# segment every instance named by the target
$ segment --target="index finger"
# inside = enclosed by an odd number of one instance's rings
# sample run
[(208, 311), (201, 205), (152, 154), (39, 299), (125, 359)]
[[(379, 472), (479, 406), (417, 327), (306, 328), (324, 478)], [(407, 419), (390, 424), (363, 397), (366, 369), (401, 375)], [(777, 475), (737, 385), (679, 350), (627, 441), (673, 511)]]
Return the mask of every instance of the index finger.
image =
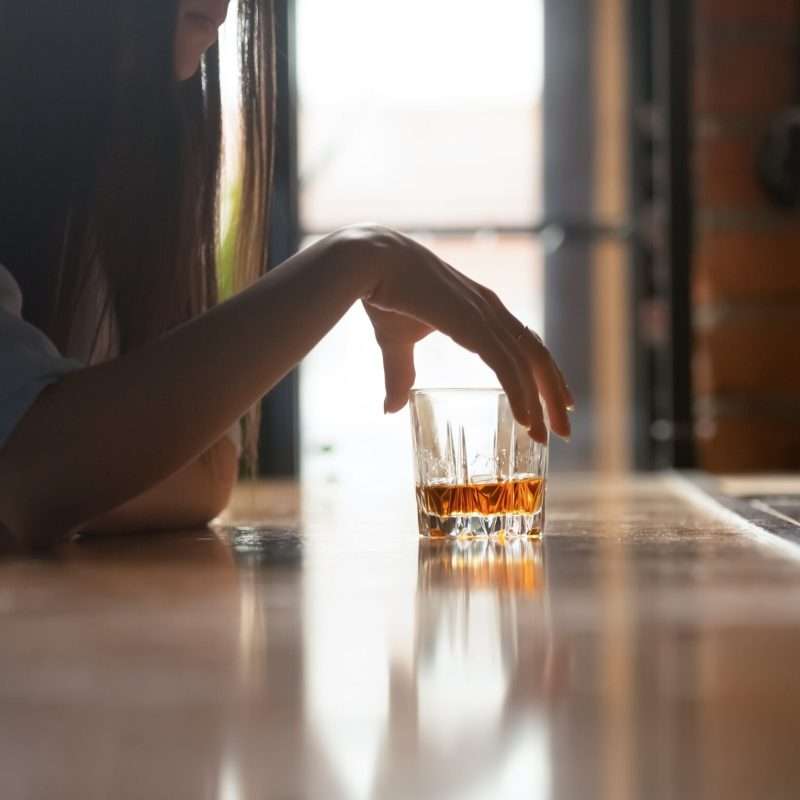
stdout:
[(568, 413), (568, 401), (565, 397), (561, 375), (549, 351), (543, 344), (539, 343), (533, 346), (532, 359), (534, 374), (547, 410), (551, 429), (563, 438), (568, 439), (571, 435), (571, 425)]
[(568, 439), (571, 434), (571, 426), (568, 414), (568, 408), (574, 401), (550, 353), (539, 336), (515, 317), (492, 291), (483, 288), (482, 293), (488, 300), (498, 315), (504, 327), (508, 330), (518, 330), (513, 337), (515, 343), (527, 360), (527, 366), (532, 369), (536, 384), (536, 388), (546, 407), (551, 429), (560, 436)]

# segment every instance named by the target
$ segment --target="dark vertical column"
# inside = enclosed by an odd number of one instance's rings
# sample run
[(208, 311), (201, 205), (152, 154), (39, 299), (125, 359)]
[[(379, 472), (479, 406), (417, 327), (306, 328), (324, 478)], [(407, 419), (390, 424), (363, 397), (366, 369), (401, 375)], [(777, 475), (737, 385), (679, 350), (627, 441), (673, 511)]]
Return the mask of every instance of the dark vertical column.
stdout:
[[(592, 133), (594, 128), (591, 77), (592, 41), (592, 4), (581, 0), (545, 0), (545, 60), (543, 106), (544, 158), (543, 172), (544, 214), (546, 219), (590, 219), (592, 215), (592, 187), (593, 165)], [(555, 230), (544, 233), (544, 243), (551, 248), (545, 260), (546, 340), (564, 369), (577, 400), (577, 409), (573, 417), (573, 440), (567, 448), (557, 441), (553, 442), (551, 463), (555, 469), (586, 468), (592, 465), (594, 438), (591, 350), (592, 310), (590, 277), (592, 242), (586, 238), (570, 238), (567, 231)]]
[(631, 249), (632, 330), (634, 338), (632, 345), (633, 369), (633, 415), (632, 424), (633, 464), (636, 469), (652, 469), (655, 465), (652, 425), (654, 418), (655, 351), (658, 335), (652, 328), (658, 302), (654, 292), (653, 273), (654, 254), (652, 236), (644, 235), (652, 221), (653, 195), (653, 139), (657, 122), (654, 108), (652, 58), (651, 8), (649, 0), (628, 0), (628, 33), (630, 53), (628, 79), (630, 89), (629, 124), (631, 135), (629, 186), (631, 208), (636, 234)]
[[(295, 71), (296, 52), (294, 36), (294, 1), (275, 2), (276, 35), (277, 106), (274, 129), (275, 141), (275, 167), (270, 238), (270, 267), (279, 264), (297, 251), (299, 243), (296, 88)], [(296, 368), (263, 400), (260, 439), (260, 473), (266, 476), (296, 476), (299, 470), (299, 374)]]
[(659, 460), (666, 466), (687, 467), (694, 465), (694, 449), (691, 370), (692, 339), (691, 290), (692, 212), (690, 125), (692, 114), (690, 85), (691, 63), (691, 0), (653, 0), (653, 26), (654, 84), (656, 108), (661, 119), (656, 156), (656, 217), (663, 226), (656, 242), (655, 278), (657, 290), (663, 300), (669, 327), (669, 341), (659, 360), (659, 389), (664, 399), (660, 417), (664, 421), (661, 448), (666, 451)]

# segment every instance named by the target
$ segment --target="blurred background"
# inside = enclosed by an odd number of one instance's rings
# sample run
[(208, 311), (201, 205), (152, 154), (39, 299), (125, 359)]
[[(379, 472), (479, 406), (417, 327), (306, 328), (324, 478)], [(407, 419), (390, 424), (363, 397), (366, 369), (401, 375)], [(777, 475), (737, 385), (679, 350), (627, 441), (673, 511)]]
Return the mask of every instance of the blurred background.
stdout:
[[(385, 223), (417, 238), (462, 271), (491, 287), (524, 322), (540, 332), (560, 361), (578, 398), (572, 443), (553, 443), (552, 469), (619, 471), (694, 467), (723, 472), (793, 469), (800, 465), (800, 382), (795, 369), (800, 313), (800, 228), (794, 209), (800, 184), (800, 123), (792, 105), (800, 100), (797, 4), (792, 0), (493, 0), (289, 0), (277, 4), (277, 163), (271, 255), (274, 264), (336, 227), (362, 221)], [(261, 455), (264, 473), (335, 482), (355, 474), (378, 481), (411, 480), (411, 447), (408, 414), (384, 417), (381, 357), (361, 307), (354, 307), (340, 324), (264, 402)], [(477, 359), (436, 333), (417, 348), (417, 386), (487, 386), (496, 381)], [(226, 181), (235, 186), (237, 117), (231, 16), (222, 37), (226, 118)]]

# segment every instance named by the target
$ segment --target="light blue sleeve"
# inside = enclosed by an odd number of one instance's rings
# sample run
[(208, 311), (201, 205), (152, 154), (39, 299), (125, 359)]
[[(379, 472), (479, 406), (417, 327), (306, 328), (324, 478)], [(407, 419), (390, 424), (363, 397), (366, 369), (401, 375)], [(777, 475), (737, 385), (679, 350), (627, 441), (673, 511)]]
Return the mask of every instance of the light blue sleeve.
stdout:
[(80, 362), (62, 357), (52, 342), (38, 329), (21, 318), (22, 300), (18, 286), (9, 272), (0, 264), (0, 449), (4, 444), (17, 424), (44, 388), (57, 381), (64, 375), (83, 366)]

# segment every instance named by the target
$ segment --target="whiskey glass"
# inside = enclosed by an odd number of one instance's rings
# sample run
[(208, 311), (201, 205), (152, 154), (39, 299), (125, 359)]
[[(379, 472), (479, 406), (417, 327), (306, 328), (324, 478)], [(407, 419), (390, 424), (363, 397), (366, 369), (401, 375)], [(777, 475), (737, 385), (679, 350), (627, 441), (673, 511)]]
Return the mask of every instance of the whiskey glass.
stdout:
[(419, 532), (422, 537), (540, 537), (544, 532), (546, 479), (548, 456), (548, 445), (535, 442), (526, 429), (514, 420), (506, 393), (499, 389), (418, 389), (411, 392), (411, 410)]

